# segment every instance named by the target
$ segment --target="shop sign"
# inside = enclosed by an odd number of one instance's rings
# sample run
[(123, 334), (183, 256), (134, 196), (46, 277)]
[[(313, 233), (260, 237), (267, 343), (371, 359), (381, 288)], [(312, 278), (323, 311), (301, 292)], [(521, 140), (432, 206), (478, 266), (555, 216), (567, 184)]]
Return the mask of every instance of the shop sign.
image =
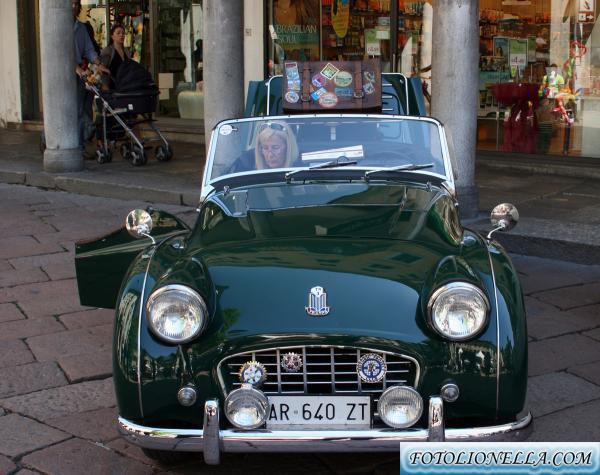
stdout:
[(595, 11), (595, 0), (579, 0), (579, 4), (578, 21), (581, 22), (594, 22), (595, 18), (594, 9)]
[(331, 8), (332, 16), (332, 25), (336, 34), (340, 38), (344, 38), (346, 35), (348, 30), (350, 14), (349, 4), (349, 0), (333, 0)]
[(318, 44), (319, 33), (317, 25), (275, 25), (275, 32), (279, 41), (279, 44), (284, 45), (303, 45)]
[(365, 29), (365, 44), (366, 54), (369, 56), (381, 56), (381, 51), (380, 42), (377, 36), (377, 31), (374, 29)]

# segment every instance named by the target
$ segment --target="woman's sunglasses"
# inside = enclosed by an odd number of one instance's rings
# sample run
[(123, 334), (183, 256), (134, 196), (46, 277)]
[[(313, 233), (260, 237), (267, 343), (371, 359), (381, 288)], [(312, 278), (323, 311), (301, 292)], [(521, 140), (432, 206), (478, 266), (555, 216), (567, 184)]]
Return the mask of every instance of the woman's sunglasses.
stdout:
[(259, 132), (268, 128), (275, 130), (281, 131), (285, 131), (286, 127), (280, 124), (276, 123), (263, 123), (259, 128)]

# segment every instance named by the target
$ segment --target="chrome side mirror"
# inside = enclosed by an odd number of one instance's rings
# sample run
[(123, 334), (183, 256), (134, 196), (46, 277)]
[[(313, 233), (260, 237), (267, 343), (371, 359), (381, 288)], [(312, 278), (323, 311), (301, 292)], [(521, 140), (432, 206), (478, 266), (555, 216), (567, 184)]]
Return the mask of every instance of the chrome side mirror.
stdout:
[(519, 220), (519, 214), (517, 209), (512, 203), (503, 203), (498, 205), (492, 210), (490, 218), (491, 219), (491, 223), (494, 228), (488, 233), (487, 238), (490, 239), (493, 233), (497, 231), (509, 231), (515, 227)]
[(151, 237), (149, 235), (153, 227), (152, 217), (147, 211), (140, 209), (130, 211), (126, 218), (125, 223), (126, 228), (130, 235), (137, 239), (144, 237)]

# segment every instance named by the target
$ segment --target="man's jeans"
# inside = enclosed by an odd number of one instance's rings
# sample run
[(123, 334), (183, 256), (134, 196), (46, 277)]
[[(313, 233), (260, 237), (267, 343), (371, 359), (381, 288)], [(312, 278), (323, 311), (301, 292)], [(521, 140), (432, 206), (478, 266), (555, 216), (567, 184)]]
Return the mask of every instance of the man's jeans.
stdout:
[(92, 105), (93, 97), (86, 89), (83, 81), (78, 78), (77, 83), (77, 99), (78, 121), (78, 135), (79, 149), (83, 152), (85, 149), (85, 142), (88, 137), (89, 131), (92, 126)]

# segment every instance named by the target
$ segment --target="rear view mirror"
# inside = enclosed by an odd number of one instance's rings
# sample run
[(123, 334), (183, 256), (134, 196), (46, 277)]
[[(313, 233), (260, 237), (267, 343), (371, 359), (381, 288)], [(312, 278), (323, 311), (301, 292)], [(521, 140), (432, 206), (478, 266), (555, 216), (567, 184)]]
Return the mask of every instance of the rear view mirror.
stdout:
[(129, 234), (137, 239), (144, 237), (148, 237), (153, 227), (152, 217), (147, 211), (140, 209), (133, 210), (127, 215), (125, 225)]

